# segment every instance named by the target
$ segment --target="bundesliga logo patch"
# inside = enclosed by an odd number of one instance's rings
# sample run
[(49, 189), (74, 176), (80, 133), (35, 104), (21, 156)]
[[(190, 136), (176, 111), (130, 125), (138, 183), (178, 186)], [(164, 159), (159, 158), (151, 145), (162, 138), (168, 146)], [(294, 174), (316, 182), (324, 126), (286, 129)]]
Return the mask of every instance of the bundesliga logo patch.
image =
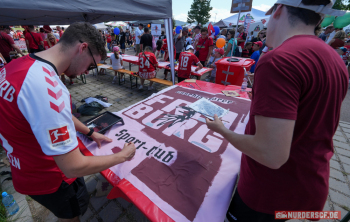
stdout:
[(68, 128), (67, 126), (62, 126), (64, 127), (48, 130), (48, 131), (50, 138), (52, 146), (55, 147), (64, 145), (70, 143), (71, 141), (69, 133)]

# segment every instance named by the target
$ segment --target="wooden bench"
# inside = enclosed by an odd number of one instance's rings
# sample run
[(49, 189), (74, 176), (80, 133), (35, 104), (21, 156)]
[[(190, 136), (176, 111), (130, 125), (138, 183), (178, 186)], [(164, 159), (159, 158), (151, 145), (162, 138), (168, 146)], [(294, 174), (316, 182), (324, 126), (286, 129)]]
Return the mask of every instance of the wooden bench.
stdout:
[[(140, 79), (142, 78), (135, 73), (129, 70), (123, 69), (115, 70), (111, 67), (106, 69), (118, 72), (118, 81), (119, 85), (125, 84), (125, 77), (123, 82), (122, 80), (121, 77), (121, 74), (125, 74), (129, 75), (130, 78), (131, 88), (137, 88), (138, 82), (138, 78), (140, 78)], [(173, 84), (172, 81), (165, 80), (157, 78), (154, 78), (150, 79), (146, 79), (149, 81), (165, 85), (170, 86), (174, 85)], [(105, 65), (103, 64), (98, 64), (98, 66)], [(134, 82), (133, 80), (135, 80), (135, 84)]]

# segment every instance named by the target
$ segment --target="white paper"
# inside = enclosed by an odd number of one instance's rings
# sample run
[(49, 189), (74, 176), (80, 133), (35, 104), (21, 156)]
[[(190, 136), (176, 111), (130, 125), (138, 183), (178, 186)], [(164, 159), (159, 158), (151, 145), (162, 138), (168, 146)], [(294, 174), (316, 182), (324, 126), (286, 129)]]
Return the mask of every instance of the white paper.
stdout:
[(221, 118), (227, 114), (228, 112), (229, 111), (213, 103), (205, 98), (202, 98), (198, 100), (190, 105), (189, 106), (189, 107), (198, 112), (202, 114), (211, 119), (213, 119), (213, 118), (215, 114), (220, 118)]

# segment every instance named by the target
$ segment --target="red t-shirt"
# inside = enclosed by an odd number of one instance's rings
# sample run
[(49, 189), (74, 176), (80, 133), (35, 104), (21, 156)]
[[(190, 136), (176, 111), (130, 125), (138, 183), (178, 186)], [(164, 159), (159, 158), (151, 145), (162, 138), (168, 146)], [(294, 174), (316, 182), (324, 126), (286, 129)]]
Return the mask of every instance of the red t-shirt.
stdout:
[[(246, 38), (247, 34), (244, 32), (242, 33), (240, 33), (239, 36), (240, 40), (246, 40)], [(241, 42), (239, 43), (238, 44), (239, 47), (240, 45), (243, 50), (245, 43), (244, 42)]]
[(112, 40), (111, 35), (107, 35), (107, 43), (111, 43)]
[(60, 39), (62, 37), (63, 33), (63, 31), (61, 29), (59, 32)]
[[(45, 49), (49, 49), (50, 47), (50, 46), (47, 41), (44, 41), (44, 47)], [(51, 47), (55, 45), (56, 44), (51, 42)]]
[(256, 67), (249, 121), (246, 128), (246, 134), (255, 135), (255, 125), (254, 116), (257, 115), (274, 118), (295, 120), (295, 125), (289, 158), (285, 164), (278, 169), (271, 169), (261, 164), (244, 154), (242, 156), (240, 178), (238, 186), (238, 191), (244, 203), (255, 211), (269, 214), (273, 214), (277, 211), (322, 211), (325, 204), (328, 193), (330, 167), (329, 162), (333, 154), (333, 143), (332, 139), (339, 122), (341, 104), (346, 94), (349, 80), (346, 67), (336, 51), (316, 36), (306, 35), (299, 35), (288, 39), (280, 46), (263, 56)]
[[(147, 57), (147, 58), (141, 52), (139, 55), (139, 63), (138, 61), (139, 68), (139, 72), (151, 72), (155, 71), (155, 67), (154, 66), (158, 63), (156, 58), (154, 54), (150, 52), (144, 52), (144, 53)], [(148, 57), (148, 60), (147, 59)]]
[(205, 38), (207, 39), (200, 38), (198, 42), (196, 50), (199, 51), (199, 55), (198, 59), (201, 61), (206, 61), (209, 51), (209, 47), (212, 46), (213, 46), (213, 39), (209, 37)]
[[(32, 49), (37, 49), (39, 48), (38, 44), (40, 45), (41, 43), (39, 42), (43, 41), (42, 37), (41, 37), (40, 33), (35, 33), (33, 32), (29, 33), (28, 31), (25, 35), (25, 39), (28, 40), (29, 44), (29, 48)], [(36, 40), (36, 44), (31, 35), (31, 34), (32, 34), (34, 38)]]
[(72, 119), (70, 93), (59, 78), (56, 68), (50, 63), (41, 58), (37, 57), (32, 54), (13, 60), (0, 70), (0, 84), (4, 90), (0, 97), (0, 143), (5, 149), (10, 162), (14, 188), (20, 193), (30, 195), (36, 195), (49, 194), (56, 191), (64, 180), (70, 185), (76, 178), (67, 178), (60, 169), (52, 156), (63, 155), (79, 147), (75, 127)]
[(179, 56), (179, 60), (178, 75), (181, 78), (189, 78), (191, 73), (191, 67), (193, 63), (197, 64), (200, 62), (199, 60), (193, 53), (189, 52), (181, 52)]
[(12, 49), (11, 45), (14, 44), (15, 44), (13, 39), (5, 32), (1, 31), (0, 42), (0, 46), (1, 44), (0, 50), (1, 54), (5, 57), (10, 57), (9, 54), (9, 53)]

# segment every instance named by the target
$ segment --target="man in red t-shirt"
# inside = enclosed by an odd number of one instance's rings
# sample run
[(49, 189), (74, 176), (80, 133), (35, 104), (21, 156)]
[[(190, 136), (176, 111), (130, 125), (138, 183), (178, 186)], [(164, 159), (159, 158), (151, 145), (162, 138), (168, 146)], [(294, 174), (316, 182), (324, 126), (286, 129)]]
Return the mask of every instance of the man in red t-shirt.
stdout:
[(27, 32), (26, 32), (25, 36), (27, 47), (30, 53), (40, 52), (39, 47), (39, 45), (42, 45), (44, 48), (44, 43), (42, 38), (40, 34), (35, 32), (34, 30), (34, 26), (33, 25), (29, 25), (27, 28)]
[(205, 66), (206, 66), (209, 60), (211, 52), (213, 51), (213, 39), (210, 37), (208, 37), (208, 28), (205, 27), (201, 29), (201, 37), (198, 42), (196, 46), (196, 51), (200, 53), (199, 54), (198, 58), (202, 65)]
[(3, 56), (6, 61), (6, 63), (5, 64), (10, 62), (11, 60), (11, 58), (9, 54), (13, 49), (23, 56), (25, 56), (24, 55), (17, 45), (15, 44), (13, 39), (8, 34), (10, 31), (10, 27), (6, 25), (2, 26), (0, 26), (0, 52)]
[(240, 34), (238, 36), (237, 41), (238, 47), (239, 45), (242, 49), (243, 51), (245, 43), (247, 36), (247, 35), (244, 30), (244, 26), (240, 26), (238, 30), (238, 31)]
[(203, 68), (203, 67), (198, 58), (193, 54), (194, 50), (193, 46), (192, 45), (188, 45), (185, 52), (181, 52), (179, 56), (178, 76), (178, 81), (179, 83), (186, 79), (187, 79), (190, 77), (192, 69), (192, 64), (195, 64), (199, 66), (194, 70), (197, 71)]
[(329, 188), (330, 160), (334, 153), (332, 140), (339, 122), (342, 101), (346, 97), (349, 79), (346, 68), (342, 60), (335, 50), (314, 35), (315, 28), (323, 18), (323, 13), (340, 16), (344, 13), (332, 9), (333, 2), (326, 5), (306, 5), (311, 1), (278, 0), (276, 4), (268, 11), (266, 15), (271, 15), (268, 23), (266, 45), (274, 49), (263, 56), (256, 67), (254, 81), (249, 121), (246, 127), (245, 135), (239, 135), (226, 129), (220, 120), (216, 116), (214, 121), (207, 120), (208, 128), (218, 132), (236, 148), (242, 152), (240, 177), (237, 190), (233, 197), (225, 218), (230, 222), (243, 221), (275, 221), (275, 211), (322, 211), (326, 202)]
[(0, 144), (6, 151), (7, 156), (10, 162), (14, 188), (17, 192), (27, 195), (51, 211), (61, 221), (79, 221), (79, 216), (86, 212), (89, 202), (89, 197), (83, 176), (100, 172), (120, 163), (131, 159), (135, 153), (136, 147), (132, 144), (126, 144), (120, 153), (103, 156), (84, 156), (79, 149), (82, 145), (77, 136), (77, 131), (90, 137), (100, 148), (103, 141), (111, 142), (112, 140), (86, 126), (72, 115), (70, 94), (68, 90), (58, 77), (62, 73), (73, 78), (92, 69), (97, 68), (96, 62), (106, 57), (105, 45), (97, 30), (90, 23), (73, 23), (66, 29), (66, 33), (55, 46), (43, 51), (16, 59), (0, 70), (0, 83), (1, 87), (0, 102)]
[[(140, 89), (142, 89), (144, 84), (145, 79), (151, 79), (156, 77), (156, 69), (158, 65), (158, 62), (155, 56), (152, 51), (153, 51), (151, 47), (150, 46), (146, 46), (143, 53), (142, 51), (139, 55), (139, 63), (138, 61), (139, 69), (139, 75), (141, 78), (141, 84), (139, 88)], [(153, 88), (152, 86), (153, 82), (150, 82), (150, 84), (148, 88), (148, 90), (152, 90)]]
[(56, 28), (59, 34), (60, 38), (61, 38), (64, 32), (63, 31), (60, 26), (56, 26)]
[(107, 39), (107, 47), (109, 51), (113, 51), (111, 49), (110, 44), (112, 40), (111, 33), (110, 35), (109, 31), (106, 37)]

